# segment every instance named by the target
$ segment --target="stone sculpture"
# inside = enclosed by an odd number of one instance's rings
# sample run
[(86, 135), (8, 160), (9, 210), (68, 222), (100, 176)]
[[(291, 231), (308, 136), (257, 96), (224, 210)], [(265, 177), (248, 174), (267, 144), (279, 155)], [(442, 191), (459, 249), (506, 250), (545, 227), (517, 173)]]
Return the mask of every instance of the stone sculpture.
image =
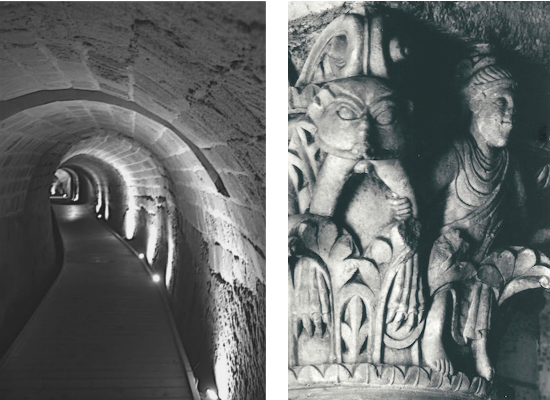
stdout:
[(441, 338), (445, 313), (451, 300), (452, 282), (468, 282), (465, 297), (466, 316), (456, 322), (461, 323), (460, 332), (453, 332), (460, 343), (470, 339), (479, 376), (491, 381), (493, 373), (486, 351), (486, 342), (492, 299), (490, 292), (491, 285), (476, 279), (470, 281), (489, 252), (503, 222), (505, 206), (501, 203), (512, 198), (512, 204), (521, 206), (525, 198), (517, 170), (511, 162), (506, 148), (511, 130), (514, 111), (514, 83), (509, 72), (495, 65), (493, 58), (481, 55), (475, 55), (464, 63), (465, 82), (461, 93), (465, 107), (471, 112), (469, 135), (455, 142), (450, 151), (442, 156), (434, 171), (433, 184), (436, 193), (443, 192), (443, 225), (440, 236), (435, 242), (430, 259), (428, 274), (429, 287), (434, 299), (428, 318), (428, 329), (423, 341), (423, 349), (428, 366), (446, 373), (453, 373), (453, 367), (444, 352)]
[[(289, 363), (291, 387), (300, 389), (316, 384), (346, 382), (362, 388), (395, 384), (425, 391), (452, 388), (458, 395), (485, 396), (494, 371), (485, 349), (492, 308), (519, 291), (539, 287), (550, 288), (550, 261), (542, 252), (498, 242), (507, 214), (520, 211), (525, 199), (521, 177), (506, 147), (513, 124), (515, 84), (510, 73), (496, 63), (486, 47), (477, 47), (478, 51), (460, 65), (461, 95), (470, 120), (468, 133), (453, 143), (449, 151), (441, 156), (428, 181), (437, 208), (418, 203), (403, 157), (414, 134), (406, 128), (414, 106), (391, 87), (388, 64), (404, 61), (404, 49), (399, 54), (382, 48), (385, 43), (397, 48), (397, 39), (384, 39), (383, 20), (377, 16), (344, 15), (331, 22), (315, 43), (295, 86), (290, 88), (289, 149)], [(470, 378), (455, 369), (443, 346), (444, 327), (450, 322), (453, 337), (459, 345), (470, 345), (479, 377)], [(419, 208), (423, 206), (441, 214), (442, 223), (436, 238), (420, 232)], [(420, 266), (419, 247), (423, 242), (432, 248), (428, 263)], [(429, 287), (423, 290), (424, 277)], [(425, 302), (425, 291), (431, 298)]]
[[(291, 246), (290, 278), (293, 289), (291, 297), (297, 312), (290, 324), (292, 331), (291, 363), (299, 364), (337, 362), (370, 362), (419, 363), (417, 342), (423, 325), (423, 296), (416, 254), (418, 235), (416, 200), (406, 173), (399, 159), (407, 137), (404, 122), (412, 109), (412, 104), (398, 97), (383, 78), (364, 75), (355, 58), (359, 52), (364, 58), (370, 49), (361, 49), (357, 35), (364, 30), (362, 18), (357, 16), (344, 16), (328, 28), (323, 36), (332, 50), (335, 46), (345, 55), (356, 54), (350, 59), (344, 58), (338, 73), (329, 76), (340, 78), (320, 86), (309, 84), (303, 92), (299, 103), (307, 106), (306, 114), (290, 120), (290, 144), (291, 169), (289, 235)], [(316, 78), (307, 68), (315, 70), (317, 65), (308, 61), (308, 65), (299, 82)], [(385, 71), (384, 60), (373, 57), (379, 71)], [(359, 48), (352, 51), (343, 47), (343, 42)], [(342, 38), (342, 27), (349, 28), (346, 38)], [(321, 55), (313, 51), (313, 59), (318, 61)], [(376, 33), (380, 34), (380, 23), (376, 22)], [(334, 62), (334, 54), (329, 53), (328, 60)], [(334, 32), (341, 33), (335, 38), (330, 36)], [(323, 68), (325, 79), (329, 68)], [(302, 329), (310, 335), (302, 335)]]
[(489, 381), (493, 379), (494, 370), (487, 354), (486, 345), (493, 305), (496, 300), (500, 303), (509, 296), (509, 292), (535, 287), (520, 281), (528, 276), (536, 277), (540, 273), (540, 285), (548, 288), (548, 272), (542, 265), (550, 265), (544, 255), (522, 247), (499, 249), (495, 247), (507, 215), (520, 212), (525, 200), (525, 192), (518, 168), (506, 147), (512, 128), (514, 109), (514, 82), (509, 71), (495, 64), (495, 59), (486, 53), (487, 48), (479, 46), (477, 51), (460, 65), (463, 84), (461, 95), (465, 108), (471, 113), (469, 134), (453, 143), (451, 150), (442, 156), (435, 168), (431, 183), (435, 193), (444, 198), (441, 202), (442, 225), (439, 237), (433, 245), (428, 268), (428, 284), (433, 300), (427, 318), (427, 327), (422, 342), (422, 350), (427, 365), (445, 374), (453, 374), (453, 367), (443, 348), (441, 337), (448, 310), (454, 310), (452, 332), (454, 338), (460, 345), (471, 344), (478, 375)]
[[(298, 258), (292, 269), (296, 301), (303, 313), (309, 306), (309, 316), (297, 318), (308, 333), (324, 331), (320, 324), (325, 324), (333, 335), (328, 346), (326, 361), (347, 359), (355, 361), (359, 359), (381, 361), (382, 339), (396, 349), (409, 347), (418, 337), (421, 329), (422, 297), (415, 251), (418, 233), (413, 219), (416, 209), (414, 197), (405, 172), (398, 159), (384, 157), (395, 157), (403, 141), (402, 127), (398, 121), (407, 110), (400, 110), (400, 103), (383, 81), (369, 76), (333, 81), (322, 88), (308, 109), (306, 116), (311, 122), (298, 121), (293, 139), (293, 149), (307, 147), (307, 137), (301, 142), (302, 137), (313, 133), (320, 148), (316, 152), (323, 161), (316, 175), (307, 213), (294, 215), (290, 220), (293, 255)], [(340, 214), (346, 228), (339, 229), (332, 221), (336, 214)], [(362, 349), (368, 339), (370, 348)], [(340, 349), (341, 340), (348, 351)], [(311, 306), (312, 295), (317, 305)], [(407, 357), (418, 358), (417, 352)], [(310, 300), (302, 299), (305, 292)], [(299, 352), (300, 359), (307, 357)], [(316, 256), (308, 255), (312, 250)]]

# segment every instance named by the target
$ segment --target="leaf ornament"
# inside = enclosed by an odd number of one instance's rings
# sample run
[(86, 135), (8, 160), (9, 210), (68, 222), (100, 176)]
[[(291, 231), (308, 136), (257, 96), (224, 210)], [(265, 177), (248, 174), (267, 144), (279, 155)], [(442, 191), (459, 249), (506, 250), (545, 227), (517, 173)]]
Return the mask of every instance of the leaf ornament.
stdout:
[(542, 288), (550, 291), (550, 260), (544, 253), (525, 247), (514, 246), (506, 249), (493, 252), (482, 262), (478, 272), (478, 279), (492, 287), (500, 305), (509, 298), (520, 292), (531, 289)]

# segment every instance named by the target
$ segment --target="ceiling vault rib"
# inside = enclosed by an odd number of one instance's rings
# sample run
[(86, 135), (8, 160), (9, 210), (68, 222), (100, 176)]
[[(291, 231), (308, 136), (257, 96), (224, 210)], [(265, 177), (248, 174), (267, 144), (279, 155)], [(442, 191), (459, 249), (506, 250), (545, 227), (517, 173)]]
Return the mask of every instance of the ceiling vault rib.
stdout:
[(0, 101), (0, 122), (22, 111), (47, 104), (57, 102), (83, 100), (108, 104), (117, 106), (140, 114), (156, 122), (173, 131), (180, 139), (184, 141), (193, 152), (203, 166), (215, 185), (219, 193), (226, 197), (230, 197), (221, 177), (199, 147), (194, 144), (189, 138), (167, 121), (163, 119), (134, 102), (121, 99), (117, 97), (98, 91), (74, 89), (64, 89), (60, 90), (45, 90), (35, 92), (4, 101)]

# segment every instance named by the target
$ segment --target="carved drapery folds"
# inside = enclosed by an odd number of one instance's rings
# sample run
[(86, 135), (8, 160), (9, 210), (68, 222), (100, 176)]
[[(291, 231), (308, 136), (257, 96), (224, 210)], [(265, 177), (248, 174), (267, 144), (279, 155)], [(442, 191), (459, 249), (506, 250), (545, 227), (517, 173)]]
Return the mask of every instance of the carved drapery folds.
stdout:
[[(434, 191), (428, 196), (443, 198), (438, 235), (425, 235), (418, 216), (431, 214), (429, 201), (418, 201), (409, 170), (415, 166), (403, 158), (415, 133), (408, 128), (414, 106), (392, 87), (391, 64), (406, 62), (408, 51), (400, 45), (399, 38), (386, 36), (383, 17), (348, 14), (334, 19), (317, 38), (295, 85), (289, 88), (289, 230), (288, 235), (289, 267), (289, 362), (291, 398), (307, 396), (303, 390), (334, 385), (355, 386), (364, 393), (373, 387), (402, 386), (426, 395), (435, 390), (455, 391), (458, 396), (488, 397), (494, 370), (485, 350), (492, 310), (515, 293), (534, 288), (550, 288), (550, 261), (542, 252), (519, 246), (494, 247), (507, 211), (503, 205), (511, 198), (520, 209), (525, 197), (515, 163), (506, 147), (512, 126), (515, 84), (509, 71), (499, 66), (487, 46), (479, 46), (458, 66), (459, 90), (471, 126), (436, 163), (426, 185)], [(445, 332), (449, 332), (459, 346), (470, 346), (478, 376), (468, 376), (455, 368), (443, 345)], [(543, 187), (547, 179), (544, 168), (538, 180)], [(430, 248), (429, 257), (421, 257), (422, 248)]]

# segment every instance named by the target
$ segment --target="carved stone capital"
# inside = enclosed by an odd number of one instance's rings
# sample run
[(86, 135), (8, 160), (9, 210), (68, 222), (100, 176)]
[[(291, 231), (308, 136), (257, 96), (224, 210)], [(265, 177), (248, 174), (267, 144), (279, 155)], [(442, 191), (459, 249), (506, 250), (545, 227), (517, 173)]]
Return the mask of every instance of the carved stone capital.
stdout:
[[(391, 37), (383, 16), (346, 14), (333, 20), (318, 36), (295, 85), (289, 91), (289, 397), (293, 399), (408, 399), (488, 399), (495, 371), (486, 349), (494, 310), (516, 293), (535, 288), (550, 289), (550, 259), (539, 250), (530, 248), (527, 236), (516, 235), (521, 240), (511, 243), (503, 229), (514, 214), (522, 215), (527, 198), (518, 164), (508, 148), (515, 108), (515, 82), (509, 70), (500, 64), (487, 45), (479, 45), (457, 66), (447, 67), (455, 72), (454, 96), (468, 108), (456, 111), (464, 119), (463, 130), (437, 154), (422, 179), (414, 179), (413, 171), (425, 164), (420, 153), (412, 161), (407, 151), (419, 134), (409, 128), (413, 106), (392, 85), (394, 66), (408, 59), (408, 51), (401, 47), (399, 38)], [(535, 181), (541, 191), (548, 191), (548, 165), (539, 167)], [(544, 241), (549, 229), (532, 237)], [(465, 375), (467, 367), (478, 376)]]

